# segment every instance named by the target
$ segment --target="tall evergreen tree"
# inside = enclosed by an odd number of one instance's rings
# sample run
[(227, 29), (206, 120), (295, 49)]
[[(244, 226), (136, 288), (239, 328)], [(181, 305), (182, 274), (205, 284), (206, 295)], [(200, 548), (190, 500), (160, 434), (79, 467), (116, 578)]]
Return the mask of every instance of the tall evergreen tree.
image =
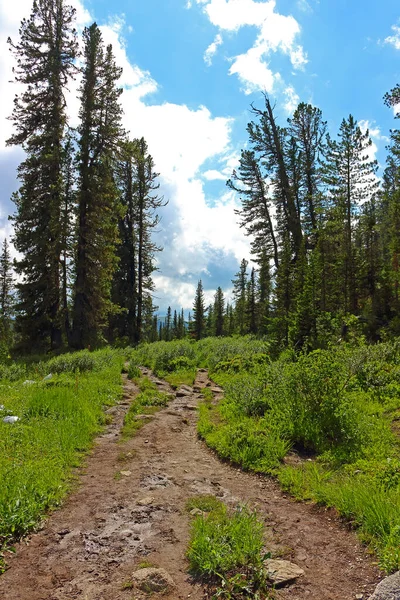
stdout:
[(8, 145), (21, 145), (25, 151), (26, 157), (17, 170), (21, 186), (14, 196), (17, 212), (13, 218), (15, 231), (14, 244), (23, 257), (16, 262), (16, 273), (22, 277), (17, 285), (19, 301), (16, 306), (18, 317), (18, 328), (25, 349), (46, 350), (60, 347), (66, 338), (64, 310), (62, 295), (62, 257), (65, 250), (62, 211), (65, 188), (63, 173), (63, 141), (67, 124), (65, 90), (75, 69), (74, 64), (77, 54), (77, 42), (74, 28), (75, 10), (63, 0), (34, 0), (31, 15), (21, 23), (18, 43), (9, 42), (17, 61), (15, 80), (24, 86), (24, 91), (15, 98), (12, 117), (15, 132), (8, 141)]
[(189, 316), (190, 331), (194, 338), (194, 339), (199, 340), (205, 337), (206, 329), (206, 316), (207, 310), (205, 306), (205, 301), (203, 287), (202, 282), (203, 281), (199, 280), (196, 291), (193, 308), (193, 320), (191, 320), (191, 316)]
[(112, 307), (111, 300), (111, 288), (113, 275), (116, 265), (116, 246), (118, 217), (120, 213), (119, 196), (115, 179), (116, 159), (123, 132), (121, 126), (122, 110), (118, 100), (123, 90), (116, 87), (122, 71), (116, 66), (111, 45), (104, 50), (101, 32), (96, 23), (84, 30), (84, 55), (83, 78), (80, 90), (81, 100), (79, 135), (79, 170), (76, 268), (74, 291), (73, 324), (73, 344), (77, 349), (98, 343)]
[(155, 269), (155, 254), (163, 249), (152, 242), (151, 233), (159, 223), (159, 217), (156, 211), (167, 204), (157, 193), (159, 186), (157, 180), (159, 176), (155, 171), (154, 161), (148, 150), (148, 146), (145, 140), (142, 138), (135, 141), (134, 165), (135, 179), (136, 213), (137, 247), (137, 303), (136, 326), (136, 343), (141, 342), (143, 335), (142, 329), (143, 311), (143, 304), (150, 294), (154, 287), (151, 276)]
[[(276, 269), (278, 265), (278, 245), (276, 233), (274, 227), (266, 180), (262, 173), (254, 151), (244, 150), (241, 154), (239, 169), (234, 171), (231, 178), (227, 182), (227, 186), (241, 195), (242, 209), (234, 211), (240, 216), (240, 225), (246, 229), (246, 234), (252, 236), (251, 246), (253, 255), (259, 259), (264, 252), (273, 258)], [(237, 182), (241, 182), (240, 188)]]
[(315, 246), (315, 238), (318, 232), (319, 223), (318, 223), (321, 211), (321, 198), (320, 189), (321, 177), (319, 161), (325, 137), (327, 123), (322, 120), (322, 114), (321, 110), (309, 104), (300, 103), (294, 112), (293, 117), (288, 120), (289, 124), (288, 133), (295, 144), (299, 153), (298, 157), (299, 179), (298, 183), (299, 209), (302, 216), (302, 223), (303, 231), (309, 236), (308, 245)]
[(7, 238), (5, 238), (2, 247), (0, 258), (0, 346), (6, 349), (10, 348), (12, 340), (12, 327), (13, 307), (14, 303), (13, 292), (14, 285), (13, 278), (12, 265)]
[(214, 330), (213, 334), (218, 337), (224, 335), (224, 324), (225, 306), (224, 295), (221, 287), (218, 287), (215, 294), (214, 299), (214, 311), (213, 309), (214, 317)]
[(343, 232), (343, 237), (340, 254), (336, 259), (342, 263), (342, 311), (353, 313), (357, 313), (357, 285), (356, 266), (354, 252), (354, 230), (359, 217), (361, 204), (372, 196), (376, 191), (378, 183), (375, 176), (377, 168), (377, 162), (369, 159), (367, 151), (371, 143), (368, 130), (362, 133), (355, 119), (350, 115), (348, 119), (343, 119), (337, 140), (332, 140), (328, 134), (327, 143), (325, 169), (325, 181), (330, 200), (330, 206), (339, 222)]
[(247, 334), (247, 304), (246, 300), (247, 282), (248, 278), (247, 273), (248, 260), (242, 259), (240, 266), (240, 270), (232, 281), (233, 285), (233, 295), (235, 299), (235, 319), (237, 328), (237, 332), (241, 335)]

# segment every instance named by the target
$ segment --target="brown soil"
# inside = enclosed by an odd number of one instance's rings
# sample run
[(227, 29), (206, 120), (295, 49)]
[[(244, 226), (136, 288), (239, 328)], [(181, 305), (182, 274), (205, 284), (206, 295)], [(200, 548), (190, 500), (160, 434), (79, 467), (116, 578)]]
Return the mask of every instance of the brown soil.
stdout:
[[(134, 438), (122, 443), (119, 434), (124, 415), (137, 390), (133, 383), (125, 379), (125, 398), (114, 410), (114, 421), (105, 434), (99, 437), (82, 473), (78, 490), (71, 495), (62, 508), (51, 515), (43, 529), (18, 546), (16, 555), (9, 560), (9, 568), (0, 579), (0, 597), (4, 600), (127, 600), (146, 598), (145, 594), (129, 587), (130, 575), (141, 566), (165, 567), (176, 583), (176, 591), (162, 598), (201, 600), (204, 596), (204, 588), (189, 578), (185, 556), (188, 541), (190, 518), (184, 507), (189, 496), (212, 493), (231, 505), (246, 503), (256, 508), (266, 524), (267, 536), (266, 547), (274, 553), (294, 561), (305, 570), (305, 575), (293, 585), (277, 592), (277, 598), (297, 600), (351, 600), (362, 593), (365, 600), (382, 576), (356, 538), (332, 513), (304, 503), (297, 503), (282, 493), (274, 482), (264, 477), (249, 474), (222, 462), (197, 438), (195, 405), (201, 395), (193, 392), (183, 397), (178, 397), (146, 423)], [(198, 372), (196, 384), (201, 387), (209, 383), (206, 371)], [(168, 384), (157, 381), (160, 389), (170, 392)], [(213, 387), (215, 398), (221, 394)]]

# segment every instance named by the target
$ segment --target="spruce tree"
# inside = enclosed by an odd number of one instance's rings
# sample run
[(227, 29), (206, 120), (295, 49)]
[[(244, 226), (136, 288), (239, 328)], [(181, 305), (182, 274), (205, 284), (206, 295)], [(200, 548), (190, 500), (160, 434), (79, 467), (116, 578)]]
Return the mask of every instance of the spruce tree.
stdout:
[(12, 344), (12, 323), (14, 299), (13, 294), (14, 283), (13, 278), (12, 265), (7, 238), (5, 238), (2, 247), (0, 258), (0, 347), (7, 352)]
[(333, 140), (327, 135), (327, 146), (325, 154), (324, 177), (329, 199), (329, 208), (343, 234), (340, 251), (337, 260), (342, 266), (341, 288), (342, 294), (342, 306), (340, 307), (343, 311), (355, 314), (358, 306), (356, 265), (354, 251), (354, 231), (360, 212), (360, 206), (375, 193), (378, 185), (376, 179), (377, 162), (368, 158), (367, 149), (372, 144), (368, 130), (363, 134), (355, 120), (351, 114), (348, 119), (343, 119), (337, 140)]
[(113, 275), (116, 265), (116, 249), (118, 217), (121, 211), (115, 177), (116, 159), (123, 132), (121, 126), (122, 110), (118, 100), (122, 92), (117, 86), (122, 71), (115, 64), (111, 45), (104, 50), (101, 32), (98, 25), (94, 24), (84, 30), (84, 55), (83, 80), (80, 88), (81, 98), (78, 165), (79, 171), (76, 267), (74, 290), (73, 325), (73, 344), (75, 348), (82, 348), (100, 343), (109, 313), (112, 311), (111, 296), (111, 288)]
[(205, 337), (206, 329), (206, 314), (207, 310), (205, 306), (205, 302), (202, 282), (203, 281), (199, 280), (196, 291), (193, 308), (193, 320), (191, 319), (191, 315), (189, 314), (190, 331), (195, 340), (199, 340)]
[(240, 270), (232, 281), (233, 285), (233, 295), (235, 299), (235, 320), (237, 328), (237, 332), (241, 335), (247, 334), (247, 305), (246, 301), (247, 281), (247, 270), (248, 262), (246, 259), (242, 259), (240, 266)]
[(148, 146), (145, 140), (142, 138), (135, 141), (134, 164), (134, 185), (136, 208), (137, 265), (137, 289), (136, 334), (135, 343), (141, 342), (143, 335), (143, 306), (145, 299), (149, 298), (154, 286), (151, 276), (155, 269), (155, 254), (163, 249), (153, 242), (151, 235), (161, 220), (156, 211), (167, 204), (157, 193), (159, 186), (157, 180), (159, 175), (155, 170), (154, 161), (148, 150)]
[(22, 346), (26, 349), (38, 351), (59, 348), (66, 339), (66, 326), (62, 294), (62, 257), (65, 250), (65, 239), (63, 235), (63, 206), (65, 190), (63, 167), (63, 141), (67, 125), (65, 91), (75, 69), (74, 64), (77, 54), (76, 33), (74, 29), (75, 10), (63, 0), (34, 0), (30, 17), (21, 22), (18, 43), (9, 42), (13, 53), (17, 59), (15, 80), (24, 86), (24, 91), (15, 98), (12, 118), (15, 132), (7, 144), (22, 146), (27, 156), (18, 168), (18, 177), (21, 183), (19, 190), (13, 197), (17, 210), (13, 218), (15, 234), (13, 243), (23, 257), (16, 261), (16, 271), (20, 278), (18, 285), (17, 324)]
[(224, 295), (221, 287), (218, 287), (215, 294), (214, 299), (214, 311), (213, 309), (214, 317), (214, 321), (215, 325), (213, 334), (218, 337), (224, 335), (224, 328), (225, 306)]
[[(241, 153), (239, 169), (234, 171), (231, 178), (227, 182), (228, 187), (241, 195), (242, 209), (234, 211), (240, 216), (240, 225), (246, 229), (246, 234), (253, 237), (251, 244), (252, 254), (259, 260), (264, 251), (273, 258), (276, 268), (278, 267), (278, 245), (276, 233), (274, 227), (266, 179), (263, 175), (259, 163), (254, 152), (246, 150)], [(241, 183), (240, 188), (237, 182)]]

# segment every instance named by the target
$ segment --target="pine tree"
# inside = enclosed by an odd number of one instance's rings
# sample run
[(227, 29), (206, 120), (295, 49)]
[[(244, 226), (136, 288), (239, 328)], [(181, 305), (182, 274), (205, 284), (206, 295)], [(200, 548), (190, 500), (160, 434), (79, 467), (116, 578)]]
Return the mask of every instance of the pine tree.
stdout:
[[(253, 237), (251, 244), (252, 254), (259, 258), (264, 251), (273, 258), (276, 268), (278, 267), (278, 244), (275, 233), (271, 211), (270, 200), (268, 196), (268, 186), (265, 178), (262, 173), (254, 151), (242, 151), (241, 156), (239, 170), (233, 172), (232, 178), (227, 181), (227, 185), (233, 190), (239, 193), (241, 197), (242, 209), (234, 211), (240, 216), (240, 225), (246, 229), (246, 234)], [(242, 183), (240, 188), (237, 182)]]
[(246, 296), (247, 286), (247, 270), (248, 262), (246, 259), (242, 259), (240, 266), (240, 270), (232, 281), (233, 285), (233, 295), (235, 299), (235, 319), (238, 332), (241, 336), (248, 332), (247, 331)]
[(219, 337), (224, 335), (224, 324), (225, 306), (224, 295), (221, 287), (218, 287), (215, 294), (214, 299), (214, 307), (213, 311), (214, 315), (214, 323), (215, 323), (213, 335)]
[(247, 128), (251, 148), (261, 160), (266, 169), (265, 176), (269, 176), (272, 182), (273, 190), (273, 198), (276, 208), (279, 229), (281, 236), (289, 235), (295, 259), (301, 246), (303, 236), (299, 208), (296, 202), (296, 191), (290, 178), (288, 169), (289, 163), (287, 152), (288, 144), (288, 131), (277, 124), (273, 107), (265, 94), (265, 110), (259, 110), (252, 105), (252, 111), (258, 119), (258, 123), (250, 122)]
[(118, 219), (120, 212), (119, 197), (115, 179), (116, 158), (123, 132), (121, 126), (122, 110), (118, 100), (123, 91), (116, 86), (122, 72), (115, 64), (111, 45), (104, 50), (101, 32), (97, 25), (93, 24), (90, 28), (84, 29), (84, 56), (83, 79), (80, 90), (81, 100), (79, 135), (79, 167), (76, 272), (74, 290), (73, 327), (73, 344), (75, 348), (81, 348), (97, 344), (102, 338), (102, 333), (112, 306), (110, 298), (113, 274), (116, 266), (116, 248)]
[(248, 332), (252, 334), (257, 334), (257, 305), (256, 301), (257, 289), (256, 275), (254, 266), (251, 271), (250, 278), (247, 285), (246, 296), (247, 294), (246, 303), (246, 307)]
[(12, 323), (14, 300), (13, 293), (14, 285), (13, 280), (12, 265), (7, 238), (5, 238), (3, 243), (2, 250), (0, 257), (0, 346), (6, 351), (9, 349), (12, 343)]
[(368, 130), (363, 134), (351, 114), (347, 120), (343, 119), (337, 140), (333, 140), (327, 135), (326, 161), (324, 166), (325, 170), (325, 182), (328, 188), (331, 208), (335, 211), (335, 218), (343, 231), (343, 238), (341, 248), (341, 253), (336, 259), (342, 263), (342, 309), (346, 312), (356, 314), (358, 302), (356, 282), (357, 278), (353, 243), (355, 226), (359, 216), (361, 204), (375, 193), (378, 185), (376, 179), (377, 162), (368, 158), (367, 149), (372, 144)]
[(164, 330), (164, 337), (165, 341), (170, 341), (172, 338), (171, 326), (172, 316), (171, 308), (172, 307), (168, 306), (167, 313)]
[(155, 254), (163, 249), (151, 240), (151, 233), (157, 226), (160, 220), (156, 211), (167, 204), (162, 197), (158, 196), (159, 183), (157, 181), (159, 174), (155, 172), (154, 160), (149, 153), (146, 141), (142, 138), (135, 141), (134, 163), (134, 190), (136, 202), (137, 271), (137, 291), (136, 332), (136, 344), (142, 340), (142, 311), (145, 298), (149, 296), (154, 287), (151, 276), (155, 269)]
[(46, 350), (60, 347), (67, 336), (62, 293), (62, 256), (66, 249), (63, 234), (63, 207), (65, 188), (63, 169), (63, 141), (67, 125), (65, 91), (75, 69), (74, 64), (77, 54), (76, 33), (74, 29), (75, 10), (63, 0), (34, 0), (30, 17), (22, 21), (19, 33), (20, 41), (16, 44), (9, 40), (12, 51), (17, 58), (16, 81), (24, 86), (24, 91), (15, 98), (12, 117), (15, 133), (6, 143), (23, 147), (26, 157), (17, 170), (21, 185), (13, 198), (18, 210), (13, 218), (15, 231), (14, 244), (23, 257), (16, 262), (16, 273), (22, 277), (17, 285), (19, 302), (16, 306), (21, 343), (25, 349)]
[(322, 114), (321, 110), (309, 104), (300, 103), (289, 121), (288, 134), (295, 143), (299, 153), (298, 158), (299, 173), (298, 190), (299, 200), (298, 198), (299, 210), (302, 216), (302, 225), (304, 233), (308, 236), (308, 245), (315, 246), (315, 239), (318, 234), (321, 196), (320, 191), (321, 175), (320, 171), (319, 160), (326, 133), (326, 122), (322, 120)]
[(205, 303), (203, 287), (201, 279), (199, 280), (196, 291), (193, 308), (193, 321), (189, 313), (189, 322), (190, 332), (194, 339), (198, 340), (202, 339), (205, 335), (206, 331), (206, 311)]

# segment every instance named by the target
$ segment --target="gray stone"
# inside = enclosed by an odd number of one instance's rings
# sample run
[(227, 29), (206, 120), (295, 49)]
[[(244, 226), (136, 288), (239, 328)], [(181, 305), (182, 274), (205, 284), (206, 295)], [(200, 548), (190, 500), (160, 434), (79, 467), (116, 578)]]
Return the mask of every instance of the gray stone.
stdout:
[(171, 590), (175, 587), (175, 583), (169, 573), (165, 569), (159, 568), (144, 568), (133, 573), (132, 578), (132, 583), (140, 589), (146, 592), (166, 592)]
[(135, 420), (140, 421), (150, 421), (154, 419), (154, 416), (149, 414), (140, 414), (135, 416)]
[(176, 391), (176, 396), (177, 398), (182, 397), (187, 397), (191, 395), (191, 392), (188, 391), (184, 389), (180, 389)]
[(193, 392), (193, 388), (190, 386), (184, 384), (179, 387), (181, 388), (179, 389), (184, 390), (191, 393)]
[(140, 500), (139, 500), (137, 504), (140, 506), (148, 506), (152, 505), (154, 501), (154, 497), (146, 497)]
[(369, 600), (400, 600), (400, 570), (394, 574), (384, 579), (380, 582), (375, 590), (374, 594), (370, 596)]
[(271, 559), (267, 559), (264, 563), (268, 577), (276, 588), (289, 584), (304, 574), (304, 570), (293, 563), (285, 560)]
[(15, 416), (7, 416), (3, 418), (3, 422), (6, 423), (12, 423), (10, 424), (16, 423), (19, 419), (19, 417)]

